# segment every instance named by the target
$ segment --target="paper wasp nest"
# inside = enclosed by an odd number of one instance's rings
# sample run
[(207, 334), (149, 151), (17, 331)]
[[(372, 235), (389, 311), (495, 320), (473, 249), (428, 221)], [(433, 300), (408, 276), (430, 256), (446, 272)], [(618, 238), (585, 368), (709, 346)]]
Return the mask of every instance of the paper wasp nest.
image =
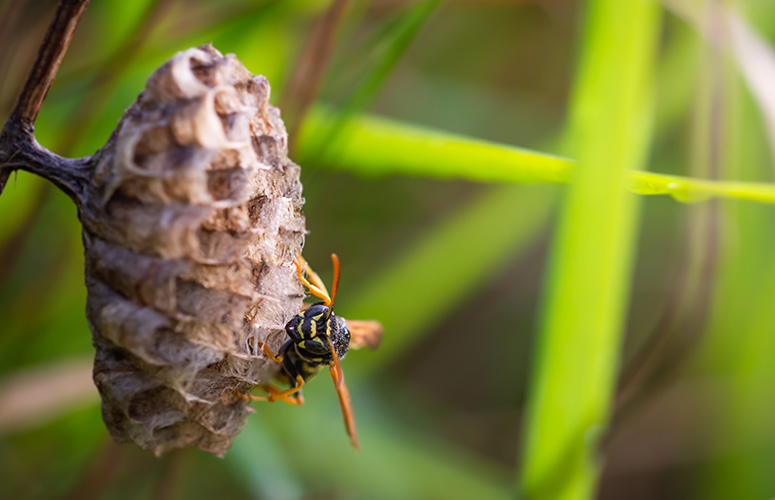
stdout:
[(275, 373), (277, 365), (257, 355), (256, 342), (267, 340), (275, 352), (284, 335), (284, 325), (301, 308), (302, 292), (292, 263), (303, 245), (304, 225), (299, 168), (287, 158), (287, 135), (278, 110), (268, 104), (270, 88), (265, 77), (251, 75), (233, 55), (223, 56), (210, 45), (177, 54), (150, 77), (143, 93), (125, 113), (106, 146), (92, 157), (93, 177), (80, 212), (86, 255), (87, 313), (96, 349), (94, 379), (102, 396), (103, 419), (115, 441), (132, 441), (157, 453), (191, 444), (221, 456), (244, 425), (250, 408), (230, 391), (246, 392)]

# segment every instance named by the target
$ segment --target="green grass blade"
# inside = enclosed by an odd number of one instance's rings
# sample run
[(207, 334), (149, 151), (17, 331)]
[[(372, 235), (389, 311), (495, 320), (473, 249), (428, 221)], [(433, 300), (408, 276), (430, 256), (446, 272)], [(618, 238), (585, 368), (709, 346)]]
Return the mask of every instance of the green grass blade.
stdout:
[(382, 53), (372, 70), (367, 74), (344, 108), (341, 119), (345, 120), (356, 110), (364, 107), (376, 93), (417, 35), (421, 28), (438, 5), (441, 0), (423, 0), (407, 11), (389, 35), (384, 38)]
[[(328, 167), (368, 176), (400, 175), (429, 177), (443, 179), (463, 179), (486, 182), (533, 183), (537, 182), (564, 183), (571, 181), (574, 165), (573, 160), (553, 155), (454, 134), (369, 115), (356, 115), (350, 119), (340, 136), (336, 156), (324, 164)], [(631, 170), (627, 175), (627, 186), (633, 192), (643, 195), (668, 195), (681, 202), (698, 202), (716, 197), (742, 199), (765, 203), (775, 203), (775, 184), (754, 182), (714, 181)], [(337, 125), (335, 115), (329, 110), (318, 108), (307, 117), (300, 139), (299, 160), (301, 164), (312, 163), (317, 153), (313, 146), (321, 136), (329, 136)]]
[[(337, 150), (337, 156), (324, 166), (368, 176), (379, 176), (393, 174), (412, 176), (422, 176), (445, 179), (459, 178), (478, 181), (523, 183), (542, 182), (569, 182), (573, 161), (564, 158), (476, 139), (369, 115), (354, 115), (340, 134), (340, 146)], [(330, 136), (337, 125), (337, 113), (327, 108), (318, 107), (308, 116), (299, 138), (299, 160), (302, 165), (314, 161), (316, 152), (314, 145), (322, 137)]]
[[(772, 383), (775, 378), (775, 366), (772, 362), (772, 354), (775, 350), (775, 338), (772, 334), (775, 317), (772, 298), (775, 293), (775, 268), (772, 264), (772, 249), (775, 244), (775, 236), (769, 229), (775, 222), (775, 213), (768, 207), (730, 202), (722, 205), (726, 233), (735, 237), (723, 239), (721, 273), (711, 322), (703, 349), (700, 368), (706, 380), (712, 381), (712, 398), (708, 413), (712, 418), (708, 423), (709, 459), (703, 464), (702, 481), (699, 485), (697, 497), (709, 500), (732, 498), (770, 498), (772, 494), (772, 464), (775, 459), (775, 435), (772, 431), (775, 412), (771, 397)], [(723, 72), (723, 132), (720, 136), (721, 166), (727, 175), (754, 177), (772, 175), (768, 140), (761, 127), (761, 111), (753, 100), (743, 90), (743, 81), (735, 77), (734, 60), (719, 58), (717, 65)], [(751, 5), (750, 19), (769, 21), (763, 28), (775, 29), (772, 17)]]
[(651, 1), (593, 0), (589, 6), (584, 45), (572, 107), (571, 138), (579, 157), (576, 177), (567, 195), (553, 247), (542, 319), (532, 370), (526, 420), (521, 490), (527, 499), (583, 499), (595, 496), (599, 468), (596, 458), (598, 440), (607, 424), (618, 363), (623, 322), (626, 310), (634, 237), (638, 219), (634, 196), (626, 193), (627, 169), (643, 165), (650, 136), (651, 72), (658, 32), (658, 5)]
[(327, 128), (327, 133), (316, 136), (312, 148), (319, 163), (325, 164), (337, 155), (341, 144), (340, 137), (355, 113), (366, 106), (371, 99), (375, 96), (411, 43), (415, 39), (421, 28), (439, 4), (441, 0), (422, 0), (406, 11), (399, 19), (392, 23), (384, 36), (374, 64), (353, 91), (351, 96), (332, 120), (334, 126)]

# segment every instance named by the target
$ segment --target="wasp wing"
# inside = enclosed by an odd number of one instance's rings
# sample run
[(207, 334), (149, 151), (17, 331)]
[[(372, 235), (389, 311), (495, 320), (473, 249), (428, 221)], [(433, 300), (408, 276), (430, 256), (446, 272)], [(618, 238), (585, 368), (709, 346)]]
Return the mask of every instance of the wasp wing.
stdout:
[(372, 350), (378, 348), (381, 342), (383, 334), (383, 326), (377, 321), (367, 320), (347, 320), (347, 325), (351, 335), (349, 349), (359, 349), (365, 347)]

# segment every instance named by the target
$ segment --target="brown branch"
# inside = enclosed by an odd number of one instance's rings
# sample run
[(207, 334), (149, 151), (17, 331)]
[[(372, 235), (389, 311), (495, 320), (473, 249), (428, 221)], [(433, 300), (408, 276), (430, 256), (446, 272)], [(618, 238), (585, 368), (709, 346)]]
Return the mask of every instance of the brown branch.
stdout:
[(35, 121), (71, 41), (73, 34), (89, 0), (61, 0), (40, 48), (33, 66), (15, 105), (0, 134), (0, 195), (12, 171), (19, 169), (30, 171), (51, 181), (75, 200), (79, 200), (84, 188), (86, 177), (86, 164), (84, 160), (67, 159), (54, 154), (39, 145), (33, 135)]
[(15, 127), (9, 127), (6, 121), (6, 127), (0, 135), (0, 195), (10, 175), (15, 170), (24, 170), (44, 178), (50, 181), (74, 200), (78, 205), (82, 201), (89, 175), (89, 167), (85, 159), (72, 159), (59, 156), (40, 146), (34, 138)]
[(328, 66), (336, 36), (350, 0), (335, 0), (324, 14), (316, 21), (306, 42), (289, 81), (288, 88), (284, 93), (281, 107), (289, 132), (289, 141), (292, 151), (295, 146), (295, 140), (299, 129), (309, 108), (316, 98), (324, 78), (324, 74)]
[(10, 123), (16, 122), (31, 134), (35, 121), (71, 41), (73, 34), (89, 0), (62, 0), (59, 4), (53, 20), (46, 34), (33, 66), (15, 106), (9, 118)]

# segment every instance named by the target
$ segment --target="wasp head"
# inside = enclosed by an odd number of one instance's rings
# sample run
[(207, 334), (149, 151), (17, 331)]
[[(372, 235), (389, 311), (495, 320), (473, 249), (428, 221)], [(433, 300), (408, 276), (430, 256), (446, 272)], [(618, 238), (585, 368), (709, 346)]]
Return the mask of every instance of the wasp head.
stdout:
[(330, 339), (338, 357), (343, 359), (348, 351), (350, 340), (350, 333), (345, 320), (334, 314), (332, 309), (321, 301), (312, 305), (295, 316), (287, 323), (285, 328), (288, 335), (296, 345), (301, 354), (311, 358), (316, 357), (322, 357), (326, 363), (332, 360), (330, 353), (331, 351), (328, 341)]

